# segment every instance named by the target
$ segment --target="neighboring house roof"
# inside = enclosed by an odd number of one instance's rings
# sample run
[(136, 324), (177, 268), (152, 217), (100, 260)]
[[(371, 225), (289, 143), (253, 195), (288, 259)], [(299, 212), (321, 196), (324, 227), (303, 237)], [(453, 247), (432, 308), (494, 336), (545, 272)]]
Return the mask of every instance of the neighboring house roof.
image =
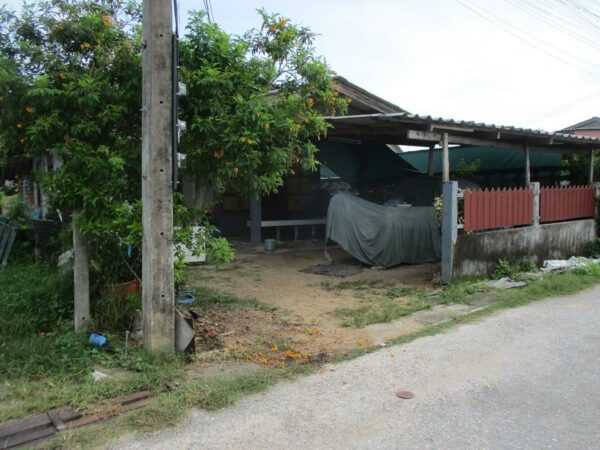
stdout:
[(333, 78), (335, 88), (340, 94), (352, 100), (349, 106), (348, 115), (376, 113), (408, 112), (394, 104), (375, 95), (361, 87), (351, 82), (342, 76), (336, 75)]
[(558, 131), (562, 133), (567, 133), (571, 131), (580, 130), (600, 130), (600, 117), (596, 116), (581, 122), (575, 124)]
[[(461, 146), (459, 147), (449, 147), (450, 171), (455, 172), (460, 161), (463, 160), (467, 165), (479, 160), (480, 163), (478, 172), (494, 172), (507, 169), (522, 170), (525, 165), (525, 156), (523, 151), (519, 149), (502, 149), (502, 151), (493, 151), (488, 147), (470, 147)], [(530, 156), (531, 168), (543, 168), (558, 167), (561, 163), (562, 157), (559, 153), (539, 152), (531, 152)], [(412, 151), (403, 153), (397, 156), (402, 159), (418, 170), (423, 173), (427, 173), (428, 169), (429, 153), (429, 149), (424, 150)], [(442, 149), (434, 149), (434, 173), (442, 173)]]
[(423, 146), (425, 142), (435, 143), (440, 141), (443, 133), (447, 133), (450, 144), (468, 145), (501, 148), (522, 148), (525, 144), (529, 145), (531, 151), (541, 150), (563, 152), (586, 152), (599, 146), (600, 138), (573, 135), (562, 133), (469, 121), (449, 119), (400, 112), (383, 114), (370, 114), (351, 116), (326, 117), (326, 120), (334, 127), (328, 132), (328, 136), (371, 141), (393, 144)]

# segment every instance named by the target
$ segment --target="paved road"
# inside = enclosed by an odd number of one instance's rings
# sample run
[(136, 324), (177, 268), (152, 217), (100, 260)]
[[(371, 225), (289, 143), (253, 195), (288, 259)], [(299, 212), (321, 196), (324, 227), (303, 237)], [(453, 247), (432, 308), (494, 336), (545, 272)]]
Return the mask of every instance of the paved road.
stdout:
[[(247, 398), (231, 408), (214, 413), (193, 412), (183, 427), (151, 436), (142, 441), (123, 441), (115, 448), (164, 449), (284, 448), (323, 449), (339, 448), (408, 449), (600, 449), (600, 287), (574, 296), (546, 300), (516, 309), (507, 310), (475, 323), (461, 326), (445, 334), (423, 338), (403, 346), (388, 348), (339, 365), (328, 366), (324, 372), (277, 386), (265, 393)], [(416, 396), (411, 400), (401, 400), (394, 395), (399, 388), (413, 391)]]

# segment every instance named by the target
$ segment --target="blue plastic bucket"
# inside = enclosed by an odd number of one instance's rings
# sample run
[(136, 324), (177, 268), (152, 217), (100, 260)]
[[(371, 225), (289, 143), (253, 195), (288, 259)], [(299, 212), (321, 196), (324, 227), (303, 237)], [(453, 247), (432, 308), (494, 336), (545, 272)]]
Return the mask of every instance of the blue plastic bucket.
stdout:
[(265, 251), (270, 252), (274, 251), (276, 248), (277, 241), (274, 239), (265, 239), (264, 244)]

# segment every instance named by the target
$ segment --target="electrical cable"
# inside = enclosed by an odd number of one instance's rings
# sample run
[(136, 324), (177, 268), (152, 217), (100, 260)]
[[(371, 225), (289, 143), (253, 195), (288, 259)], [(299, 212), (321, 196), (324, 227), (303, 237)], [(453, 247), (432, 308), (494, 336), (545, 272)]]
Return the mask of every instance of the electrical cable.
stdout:
[(474, 9), (460, 0), (456, 0), (459, 4), (485, 20), (489, 22), (495, 26), (501, 29), (515, 38), (520, 40), (525, 43), (550, 56), (570, 66), (588, 74), (596, 77), (600, 76), (598, 73), (595, 73), (581, 67), (575, 65), (561, 57), (556, 55), (549, 51), (545, 49), (540, 47), (533, 43), (517, 35), (491, 19), (483, 14)]
[[(569, 27), (564, 17), (560, 20), (556, 21), (552, 18), (557, 16), (544, 9), (532, 4), (531, 5), (526, 2), (511, 0), (505, 0), (510, 4), (524, 12), (530, 15), (536, 19), (545, 23), (556, 30), (578, 41), (596, 49), (600, 49), (600, 43), (588, 39), (587, 34), (581, 34), (579, 29), (574, 30)], [(550, 7), (552, 6), (546, 2), (546, 6)], [(536, 8), (541, 12), (535, 12)], [(577, 27), (577, 24), (571, 25)]]
[[(537, 122), (559, 116), (561, 114), (565, 111), (571, 109), (579, 104), (590, 100), (600, 95), (600, 90), (575, 100), (560, 107), (555, 109), (551, 113), (539, 117), (534, 121)], [(529, 122), (534, 122), (533, 120)]]
[[(520, 33), (544, 45), (549, 46), (547, 43), (528, 33), (513, 25), (507, 21), (487, 10), (479, 6), (479, 8), (490, 16), (494, 17), (497, 20), (505, 24)], [(580, 61), (593, 67), (599, 67), (585, 60), (574, 55), (572, 55), (556, 47), (550, 47), (556, 51), (562, 53), (572, 58)]]

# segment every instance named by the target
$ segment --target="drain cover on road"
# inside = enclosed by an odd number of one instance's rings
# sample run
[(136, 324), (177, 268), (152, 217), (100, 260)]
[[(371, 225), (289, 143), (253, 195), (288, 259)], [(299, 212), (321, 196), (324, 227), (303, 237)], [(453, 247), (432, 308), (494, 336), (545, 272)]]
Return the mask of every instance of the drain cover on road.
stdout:
[(410, 399), (414, 398), (415, 394), (409, 391), (402, 390), (396, 392), (396, 396), (402, 399)]

